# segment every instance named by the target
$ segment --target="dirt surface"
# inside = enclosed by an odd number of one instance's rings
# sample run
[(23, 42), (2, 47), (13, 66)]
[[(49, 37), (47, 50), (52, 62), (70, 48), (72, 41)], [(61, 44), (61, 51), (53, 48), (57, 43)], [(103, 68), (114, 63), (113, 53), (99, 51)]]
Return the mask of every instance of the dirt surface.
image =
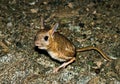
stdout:
[[(0, 84), (120, 84), (120, 0), (7, 0), (0, 0)], [(54, 23), (59, 22), (59, 27), (58, 31), (72, 41), (77, 48), (89, 46), (95, 46), (99, 48), (110, 57), (114, 59), (113, 61), (109, 62), (102, 58), (101, 55), (94, 51), (78, 52), (76, 56), (76, 61), (70, 65), (63, 69), (62, 69), (56, 74), (52, 73), (53, 69), (54, 68), (60, 65), (60, 63), (52, 60), (49, 56), (46, 55), (36, 51), (34, 47), (34, 38), (37, 32), (40, 28), (40, 20), (41, 16), (44, 17), (45, 26), (48, 28)]]

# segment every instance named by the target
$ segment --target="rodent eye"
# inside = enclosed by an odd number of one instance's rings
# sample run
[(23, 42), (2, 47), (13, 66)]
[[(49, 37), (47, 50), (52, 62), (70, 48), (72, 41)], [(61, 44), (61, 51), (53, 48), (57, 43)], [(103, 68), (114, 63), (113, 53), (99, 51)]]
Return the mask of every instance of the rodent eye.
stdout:
[(44, 39), (46, 42), (48, 40), (48, 36), (45, 36)]

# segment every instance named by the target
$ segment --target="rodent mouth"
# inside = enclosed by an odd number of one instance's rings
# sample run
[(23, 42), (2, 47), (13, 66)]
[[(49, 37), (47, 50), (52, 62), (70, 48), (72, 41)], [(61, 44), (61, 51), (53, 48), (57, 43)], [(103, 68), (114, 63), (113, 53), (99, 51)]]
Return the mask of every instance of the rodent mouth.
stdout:
[(40, 44), (36, 44), (34, 45), (40, 49), (43, 49), (43, 46), (39, 45)]
[(40, 46), (36, 46), (40, 49), (48, 49), (46, 47)]
[(39, 48), (39, 47), (43, 47), (37, 44), (34, 45)]
[(40, 50), (42, 46), (36, 45), (35, 43), (35, 46), (39, 48)]

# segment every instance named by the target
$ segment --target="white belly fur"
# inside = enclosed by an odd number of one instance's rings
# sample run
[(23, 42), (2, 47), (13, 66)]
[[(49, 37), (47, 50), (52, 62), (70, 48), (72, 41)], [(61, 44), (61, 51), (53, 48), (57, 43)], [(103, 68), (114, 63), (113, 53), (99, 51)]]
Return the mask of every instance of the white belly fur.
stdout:
[(52, 58), (57, 60), (61, 62), (66, 60), (59, 58), (58, 54), (59, 56), (59, 54), (52, 51), (48, 51), (48, 52)]

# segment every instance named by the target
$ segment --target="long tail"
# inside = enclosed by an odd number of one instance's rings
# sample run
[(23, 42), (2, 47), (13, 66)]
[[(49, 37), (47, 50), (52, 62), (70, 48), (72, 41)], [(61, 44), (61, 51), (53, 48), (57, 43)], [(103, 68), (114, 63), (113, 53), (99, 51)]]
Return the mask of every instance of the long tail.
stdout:
[(101, 54), (103, 58), (104, 58), (109, 61), (112, 61), (112, 59), (110, 58), (99, 49), (96, 47), (91, 47), (93, 46), (89, 47), (91, 46), (82, 48), (75, 50), (78, 52), (82, 52), (91, 50), (95, 50)]

